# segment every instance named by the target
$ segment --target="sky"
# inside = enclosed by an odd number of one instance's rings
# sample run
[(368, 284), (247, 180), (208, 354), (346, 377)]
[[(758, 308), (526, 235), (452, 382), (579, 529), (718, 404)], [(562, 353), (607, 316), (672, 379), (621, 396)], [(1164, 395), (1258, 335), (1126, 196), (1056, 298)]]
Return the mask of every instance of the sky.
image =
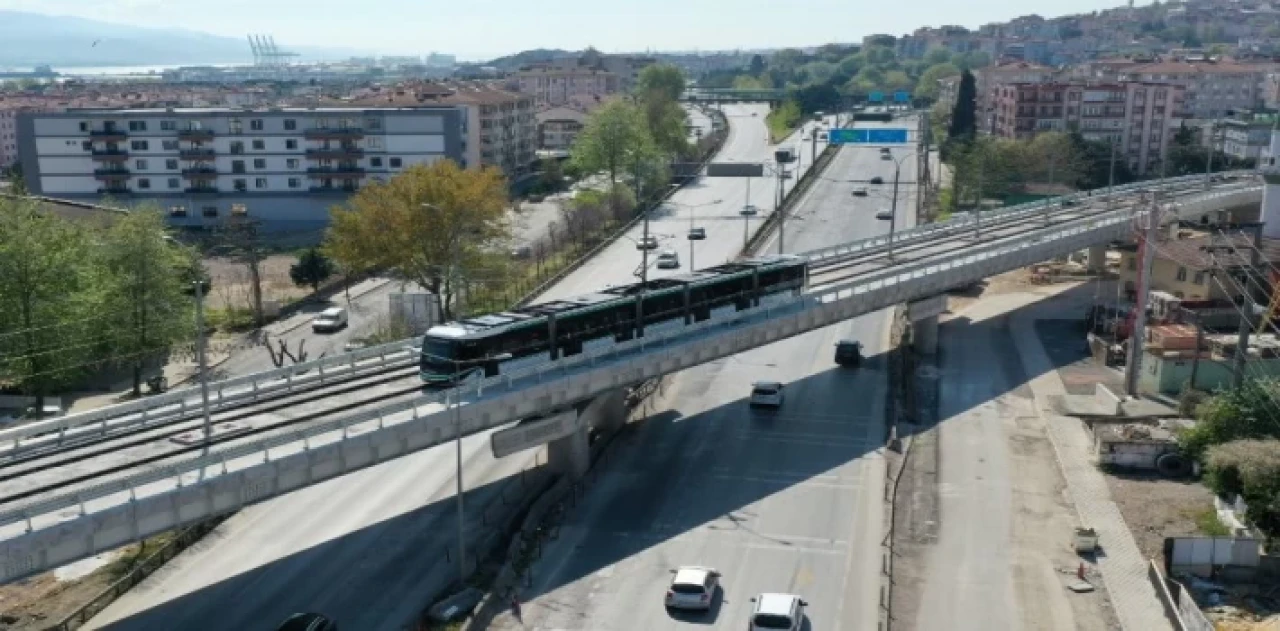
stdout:
[(833, 42), (859, 42), (864, 35), (876, 33), (904, 34), (918, 27), (956, 24), (971, 27), (1033, 13), (1048, 17), (1120, 6), (1115, 0), (1028, 0), (1014, 3), (1003, 0), (467, 0), (103, 0), (0, 0), (0, 8), (53, 15), (67, 15), (146, 27), (181, 28), (243, 38), (248, 33), (269, 33), (282, 45), (354, 48), (377, 54), (423, 54), (434, 51), (456, 54), (466, 60), (481, 60), (533, 48), (581, 49), (591, 45), (604, 52), (635, 52), (647, 50), (725, 50), (817, 45)]

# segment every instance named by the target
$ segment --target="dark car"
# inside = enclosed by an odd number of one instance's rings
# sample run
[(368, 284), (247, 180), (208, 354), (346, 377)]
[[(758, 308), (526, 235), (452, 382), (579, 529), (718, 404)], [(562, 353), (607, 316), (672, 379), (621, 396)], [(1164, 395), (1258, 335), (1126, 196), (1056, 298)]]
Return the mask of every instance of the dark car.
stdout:
[(879, 176), (875, 176), (870, 179), (870, 183), (873, 184), (883, 184), (884, 182), (883, 178)]
[(836, 343), (835, 359), (836, 363), (843, 366), (854, 366), (859, 365), (862, 357), (860, 342), (849, 340), (842, 340)]
[(321, 614), (315, 613), (299, 613), (291, 616), (277, 627), (276, 631), (338, 631), (338, 627), (336, 623)]

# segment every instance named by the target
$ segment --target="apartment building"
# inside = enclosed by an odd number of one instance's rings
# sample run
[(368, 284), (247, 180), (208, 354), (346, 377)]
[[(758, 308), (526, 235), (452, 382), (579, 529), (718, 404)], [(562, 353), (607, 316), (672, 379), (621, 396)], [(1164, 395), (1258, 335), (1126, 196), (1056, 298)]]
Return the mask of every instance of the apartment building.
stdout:
[(52, 113), (25, 113), (18, 116), (19, 157), (32, 193), (67, 200), (96, 201), (108, 196), (127, 205), (149, 200), (162, 206), (177, 226), (210, 227), (232, 216), (250, 216), (261, 221), (265, 229), (277, 231), (314, 230), (328, 223), (328, 211), (371, 181), (384, 181), (410, 166), (447, 158), (461, 161), (468, 122), (465, 110), (451, 106), (409, 108), (278, 108), (262, 110), (225, 108), (80, 110)]
[(587, 119), (587, 113), (581, 110), (567, 107), (557, 107), (540, 111), (536, 116), (538, 127), (539, 148), (544, 150), (559, 151), (564, 151), (569, 149), (584, 126)]
[(18, 157), (17, 150), (17, 115), (19, 111), (16, 107), (12, 109), (0, 109), (0, 170), (8, 169), (17, 162)]
[(1030, 138), (1041, 132), (1078, 130), (1086, 139), (1116, 143), (1117, 150), (1139, 175), (1157, 169), (1183, 117), (1184, 89), (1178, 85), (1131, 82), (1107, 84), (1077, 82), (1056, 83), (1019, 83), (997, 85), (995, 91), (991, 125), (992, 134), (1010, 138)]
[(548, 107), (561, 106), (582, 98), (601, 98), (620, 93), (620, 78), (615, 74), (598, 68), (580, 67), (532, 66), (513, 74), (511, 78), (512, 84), (519, 92), (533, 97), (535, 105), (539, 107)]
[(1273, 119), (1261, 118), (1231, 118), (1217, 123), (1218, 133), (1205, 138), (1212, 138), (1216, 148), (1227, 155), (1237, 159), (1259, 159), (1263, 152), (1269, 147), (1271, 132), (1275, 124)]
[(1162, 82), (1180, 85), (1185, 88), (1186, 111), (1191, 119), (1215, 119), (1225, 117), (1232, 111), (1246, 111), (1255, 109), (1263, 99), (1262, 89), (1267, 71), (1266, 67), (1225, 62), (1158, 61), (1153, 63), (1134, 65), (1118, 69), (1115, 79), (1122, 81)]
[(1003, 84), (1042, 83), (1054, 80), (1056, 71), (1049, 67), (1025, 61), (1007, 61), (996, 65), (979, 69), (974, 72), (975, 82), (975, 93), (977, 97), (977, 111), (981, 120), (983, 113), (989, 113), (994, 105), (992, 94), (995, 86)]

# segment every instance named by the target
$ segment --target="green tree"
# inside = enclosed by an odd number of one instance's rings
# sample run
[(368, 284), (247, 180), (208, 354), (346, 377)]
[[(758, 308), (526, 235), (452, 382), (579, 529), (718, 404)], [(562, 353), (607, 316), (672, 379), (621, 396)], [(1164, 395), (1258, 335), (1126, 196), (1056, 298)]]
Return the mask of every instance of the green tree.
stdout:
[(757, 76), (765, 69), (765, 63), (763, 57), (758, 54), (754, 54), (750, 61), (748, 69), (749, 74), (753, 76)]
[(656, 64), (647, 67), (642, 71), (637, 83), (637, 102), (644, 115), (650, 136), (659, 150), (669, 156), (679, 156), (688, 153), (689, 144), (685, 127), (687, 117), (684, 109), (679, 105), (678, 100), (685, 86), (685, 77), (678, 67), (668, 64)]
[(783, 138), (798, 126), (803, 119), (803, 113), (798, 103), (793, 100), (787, 100), (780, 106), (770, 111), (766, 118), (766, 122), (769, 128), (772, 138), (777, 141)]
[(189, 249), (176, 243), (170, 235), (162, 211), (154, 205), (146, 205), (135, 209), (109, 226), (99, 240), (96, 270), (100, 272), (98, 288), (102, 292), (99, 329), (110, 333), (114, 353), (131, 364), (133, 394), (140, 397), (144, 370), (148, 361), (162, 358), (174, 342), (189, 337), (193, 331), (192, 318), (193, 308), (184, 283), (189, 274), (193, 255)]
[(582, 173), (594, 173), (602, 171), (608, 174), (611, 186), (616, 185), (620, 174), (634, 166), (640, 159), (657, 154), (656, 146), (647, 128), (644, 115), (636, 106), (621, 100), (615, 100), (604, 105), (590, 116), (584, 128), (577, 137), (571, 149), (571, 160)]
[(558, 191), (564, 188), (565, 184), (564, 177), (565, 177), (564, 170), (559, 159), (553, 158), (545, 158), (540, 163), (539, 187), (543, 192), (550, 193)]
[(961, 70), (953, 64), (948, 62), (931, 66), (922, 73), (916, 84), (914, 92), (917, 97), (932, 99), (938, 99), (940, 89), (939, 80), (961, 74)]
[(909, 90), (915, 83), (905, 72), (898, 70), (889, 70), (884, 76), (882, 87), (888, 92)]
[(511, 236), (506, 214), (507, 184), (500, 171), (493, 168), (463, 170), (450, 160), (441, 160), (428, 165), (415, 165), (385, 183), (364, 187), (343, 207), (334, 208), (324, 247), (326, 253), (347, 270), (389, 269), (439, 295), (446, 318), (452, 318), (455, 293), (467, 278), (479, 281), (490, 266), (492, 257)]
[(637, 80), (636, 95), (643, 100), (654, 99), (677, 101), (685, 89), (686, 79), (680, 68), (671, 64), (661, 63), (645, 67), (641, 72)]
[(950, 63), (953, 54), (946, 48), (936, 48), (927, 52), (924, 58), (927, 63), (931, 65), (938, 65)]
[(105, 346), (105, 340), (90, 320), (94, 304), (86, 298), (93, 281), (87, 262), (90, 245), (83, 231), (71, 223), (42, 211), (38, 204), (29, 200), (0, 197), (0, 290), (0, 375), (19, 386), (24, 393), (35, 398), (37, 415), (42, 414), (45, 397), (82, 372), (84, 364)]
[(732, 88), (739, 90), (753, 90), (766, 89), (772, 86), (766, 86), (763, 80), (759, 77), (753, 76), (739, 75), (733, 81)]
[(312, 247), (303, 252), (298, 261), (290, 267), (290, 277), (295, 285), (301, 287), (310, 287), (314, 292), (318, 292), (320, 285), (335, 274), (335, 266), (332, 260), (318, 247)]
[(1074, 187), (1077, 183), (1089, 170), (1087, 159), (1082, 148), (1077, 145), (1069, 134), (1058, 132), (1049, 132), (1036, 135), (1027, 145), (1025, 154), (1019, 162), (1024, 166), (1029, 181), (1051, 184), (1064, 184)]
[(1268, 379), (1246, 379), (1239, 388), (1228, 389), (1216, 394), (1198, 408), (1196, 415), (1198, 421), (1195, 426), (1181, 433), (1178, 438), (1180, 446), (1189, 457), (1203, 460), (1205, 454), (1210, 446), (1244, 439), (1267, 439), (1280, 437), (1280, 409), (1276, 404), (1276, 398), (1280, 393), (1280, 381)]
[(1121, 185), (1135, 181), (1137, 178), (1117, 145), (1114, 149), (1110, 141), (1086, 140), (1079, 132), (1073, 132), (1069, 135), (1080, 154), (1083, 171), (1076, 184), (1079, 189), (1098, 189), (1110, 185), (1114, 174), (1114, 185)]
[(968, 70), (964, 70), (961, 74), (961, 78), (957, 92), (957, 99), (952, 112), (950, 127), (948, 131), (948, 140), (954, 142), (964, 142), (972, 139), (976, 131), (976, 97), (975, 76)]

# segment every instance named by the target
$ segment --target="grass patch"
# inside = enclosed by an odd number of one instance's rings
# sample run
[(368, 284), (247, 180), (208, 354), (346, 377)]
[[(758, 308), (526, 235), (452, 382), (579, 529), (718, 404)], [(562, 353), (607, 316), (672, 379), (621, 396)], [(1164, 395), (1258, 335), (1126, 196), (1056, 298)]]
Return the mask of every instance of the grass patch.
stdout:
[(211, 327), (224, 332), (237, 333), (251, 331), (254, 327), (253, 309), (246, 307), (241, 308), (233, 307), (221, 309), (206, 309), (205, 317), (207, 326)]
[(176, 532), (167, 532), (144, 540), (140, 543), (127, 546), (121, 554), (102, 569), (109, 578), (110, 582), (114, 582), (124, 577), (146, 558), (174, 540)]
[(771, 110), (766, 117), (766, 123), (769, 130), (772, 144), (779, 143), (796, 130), (803, 122), (803, 115), (798, 105), (793, 101), (788, 101), (782, 105)]
[(1228, 536), (1231, 534), (1230, 530), (1219, 518), (1215, 509), (1211, 507), (1195, 512), (1194, 519), (1198, 529), (1204, 534), (1208, 536)]

